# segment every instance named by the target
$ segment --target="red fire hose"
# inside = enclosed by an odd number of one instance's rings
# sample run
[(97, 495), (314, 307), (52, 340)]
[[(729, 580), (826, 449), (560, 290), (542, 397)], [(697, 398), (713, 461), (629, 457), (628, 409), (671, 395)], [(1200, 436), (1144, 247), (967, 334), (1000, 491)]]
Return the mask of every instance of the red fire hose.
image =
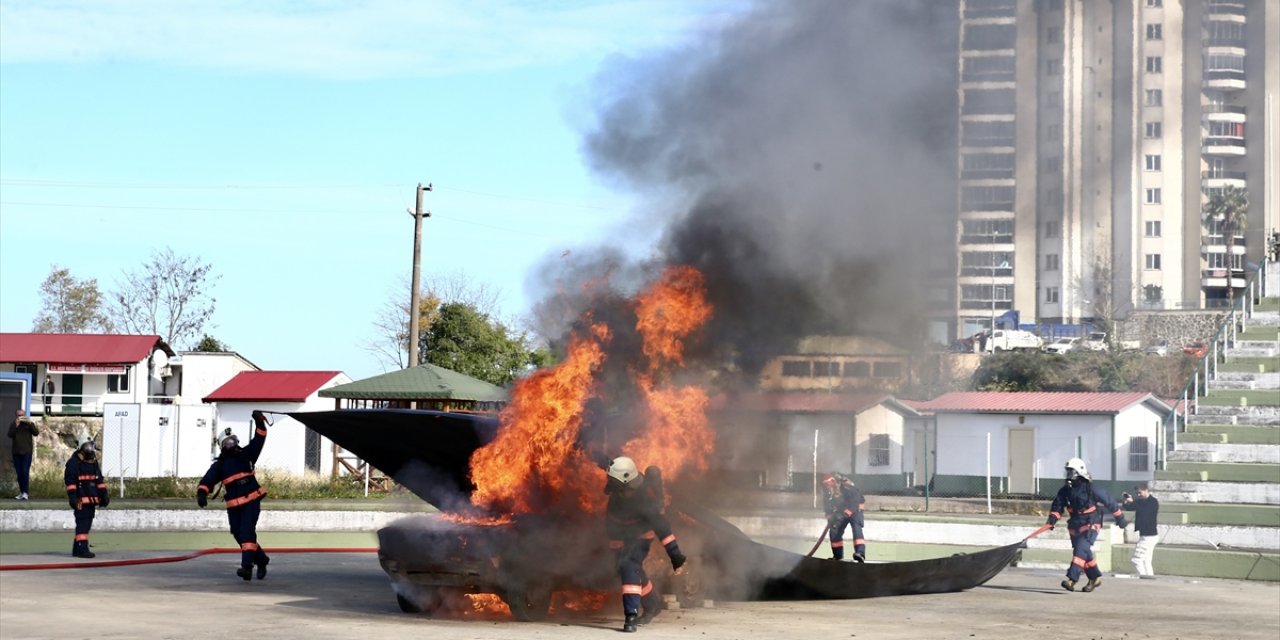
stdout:
[(1024, 537), (1024, 542), (1041, 534), (1052, 529), (1054, 526), (1046, 523), (1025, 538)]
[[(0, 571), (42, 570), (97, 568), (179, 562), (210, 554), (229, 553), (241, 553), (239, 548), (208, 548), (183, 555), (136, 559), (77, 562), (0, 565)], [(377, 548), (356, 548), (318, 547), (316, 548), (271, 548), (270, 553), (375, 553)]]

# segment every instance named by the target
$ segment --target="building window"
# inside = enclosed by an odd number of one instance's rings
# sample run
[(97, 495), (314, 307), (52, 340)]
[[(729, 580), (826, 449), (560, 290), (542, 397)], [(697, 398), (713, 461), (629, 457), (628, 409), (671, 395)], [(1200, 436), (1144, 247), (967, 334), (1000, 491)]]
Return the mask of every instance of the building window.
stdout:
[(1046, 61), (1046, 74), (1049, 76), (1056, 76), (1061, 74), (1062, 67), (1061, 59), (1055, 59), (1050, 59)]
[(782, 365), (783, 369), (783, 376), (808, 377), (812, 375), (811, 361), (783, 361)]
[(1162, 0), (1146, 0), (1146, 6), (1153, 8), (1158, 8), (1162, 6)]
[(1055, 44), (1061, 42), (1062, 30), (1060, 27), (1048, 27), (1046, 34), (1046, 40), (1048, 43)]
[(1145, 254), (1145, 270), (1161, 270), (1161, 254)]
[(107, 374), (107, 389), (108, 393), (124, 393), (129, 392), (129, 373), (127, 368), (125, 374)]
[(1148, 471), (1150, 467), (1150, 456), (1149, 439), (1145, 437), (1131, 437), (1129, 443), (1129, 471)]
[(1158, 285), (1151, 284), (1143, 286), (1144, 297), (1144, 301), (1151, 304), (1158, 303), (1163, 299), (1162, 287)]
[(1061, 171), (1061, 157), (1057, 156), (1052, 156), (1050, 157), (1043, 158), (1041, 164), (1043, 172), (1051, 173)]
[(1145, 90), (1145, 105), (1150, 107), (1161, 106), (1162, 104), (1162, 90), (1156, 89)]
[(826, 377), (835, 375), (839, 375), (840, 367), (839, 363), (835, 363), (827, 361), (816, 361), (812, 363), (812, 375), (816, 377)]
[(1015, 138), (1015, 127), (1013, 121), (964, 121), (962, 125), (962, 145), (974, 147), (1009, 147), (1014, 146)]
[(1146, 221), (1144, 225), (1144, 233), (1145, 237), (1157, 238), (1162, 237), (1162, 222), (1158, 220)]
[(1145, 137), (1149, 139), (1158, 139), (1162, 137), (1162, 122), (1149, 122), (1145, 124)]
[(1146, 59), (1146, 72), (1148, 73), (1157, 74), (1162, 73), (1162, 58), (1159, 56), (1148, 56)]
[(1161, 204), (1161, 189), (1157, 188), (1149, 188), (1145, 190), (1145, 200), (1146, 204)]
[(1161, 171), (1161, 156), (1157, 154), (1149, 154), (1145, 156), (1145, 167), (1146, 171)]
[(887, 362), (877, 362), (873, 363), (873, 377), (880, 378), (897, 378), (901, 377), (901, 363), (897, 362), (885, 361)]
[(1146, 26), (1146, 40), (1162, 40), (1162, 24), (1150, 24)]
[(961, 204), (964, 211), (1012, 211), (1015, 191), (1013, 186), (977, 186), (961, 188)]
[(1059, 258), (1059, 254), (1045, 254), (1045, 264), (1044, 271), (1058, 271), (1060, 266)]
[(843, 373), (844, 377), (870, 377), (870, 363), (865, 361), (849, 361), (844, 363), (843, 368)]
[(869, 440), (869, 464), (872, 466), (886, 466), (890, 464), (890, 439), (888, 434), (871, 434)]
[(1049, 238), (1056, 238), (1060, 236), (1060, 221), (1047, 221), (1044, 225), (1044, 237)]
[(1059, 287), (1046, 287), (1045, 292), (1045, 303), (1059, 303)]

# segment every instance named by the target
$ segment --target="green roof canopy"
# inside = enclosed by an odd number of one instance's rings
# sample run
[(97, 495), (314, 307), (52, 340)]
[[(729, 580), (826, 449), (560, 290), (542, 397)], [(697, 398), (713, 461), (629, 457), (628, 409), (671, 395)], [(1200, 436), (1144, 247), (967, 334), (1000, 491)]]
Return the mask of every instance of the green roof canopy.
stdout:
[(454, 371), (430, 364), (424, 364), (321, 390), (319, 396), (329, 398), (369, 400), (449, 400), (487, 402), (504, 402), (509, 398), (506, 389)]

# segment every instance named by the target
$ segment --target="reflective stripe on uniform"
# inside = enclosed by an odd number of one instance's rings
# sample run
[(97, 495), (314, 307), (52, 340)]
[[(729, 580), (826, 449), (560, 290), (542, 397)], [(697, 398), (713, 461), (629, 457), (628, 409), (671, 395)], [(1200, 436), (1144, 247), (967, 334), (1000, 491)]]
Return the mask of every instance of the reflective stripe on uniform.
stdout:
[(255, 429), (256, 436), (257, 435), (265, 437), (267, 433), (266, 429), (259, 427)]
[(662, 546), (666, 546), (676, 541), (676, 538), (674, 534), (670, 534), (663, 538), (661, 542)]
[(857, 538), (853, 541), (855, 545), (863, 545), (865, 544), (865, 540), (861, 538)]
[(76, 484), (69, 484), (67, 485), (66, 486), (66, 490), (69, 491), (74, 491), (78, 488)]
[(831, 542), (831, 547), (834, 548), (842, 548), (844, 545), (843, 540), (837, 540)]
[(642, 595), (642, 585), (622, 584), (622, 593), (625, 595), (629, 594), (638, 595)]
[(79, 542), (84, 541), (88, 541), (89, 537), (87, 533), (82, 534), (75, 534), (74, 541)]
[(1096, 505), (1091, 505), (1090, 507), (1084, 510), (1077, 512), (1078, 515), (1083, 515), (1095, 512), (1096, 510)]
[(240, 549), (243, 551), (254, 551), (260, 548), (258, 544), (254, 542), (245, 542), (240, 544)]
[(656, 535), (654, 531), (650, 530), (639, 536), (640, 539), (644, 539), (651, 540), (656, 538)]
[(95, 474), (88, 474), (86, 475), (79, 475), (78, 478), (79, 481), (95, 480), (98, 476)]
[(225, 485), (235, 481), (246, 477), (250, 477), (254, 475), (254, 471), (248, 471), (231, 475), (223, 479), (223, 484)]
[(206, 486), (202, 484), (199, 484), (197, 488), (198, 491), (203, 491), (207, 493), (209, 492), (209, 487)]
[(1082, 567), (1082, 568), (1086, 566), (1086, 561), (1082, 558), (1078, 556), (1073, 556), (1072, 560), (1072, 564)]
[(226, 507), (231, 508), (243, 505), (266, 496), (266, 490), (260, 487), (259, 488), (247, 495), (240, 497), (226, 500)]

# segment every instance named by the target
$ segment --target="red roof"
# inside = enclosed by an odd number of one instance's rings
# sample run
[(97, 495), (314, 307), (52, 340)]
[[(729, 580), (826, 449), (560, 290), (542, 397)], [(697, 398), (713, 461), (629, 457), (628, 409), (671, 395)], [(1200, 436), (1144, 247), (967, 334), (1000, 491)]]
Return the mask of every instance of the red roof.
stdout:
[(885, 401), (902, 408), (907, 408), (891, 396), (883, 393), (835, 393), (789, 392), (756, 392), (727, 395), (722, 394), (712, 398), (709, 406), (710, 410), (729, 411), (791, 413), (860, 413)]
[(342, 372), (335, 371), (246, 371), (238, 374), (230, 380), (203, 398), (203, 402), (303, 402)]
[(71, 334), (29, 333), (0, 333), (0, 362), (13, 363), (78, 364), (134, 364), (143, 360), (157, 348), (171, 356), (175, 353), (156, 335)]
[(914, 408), (923, 413), (1048, 413), (1111, 414), (1118, 413), (1140, 403), (1150, 403), (1162, 411), (1169, 411), (1170, 407), (1148, 392), (951, 392), (928, 401), (910, 403)]

